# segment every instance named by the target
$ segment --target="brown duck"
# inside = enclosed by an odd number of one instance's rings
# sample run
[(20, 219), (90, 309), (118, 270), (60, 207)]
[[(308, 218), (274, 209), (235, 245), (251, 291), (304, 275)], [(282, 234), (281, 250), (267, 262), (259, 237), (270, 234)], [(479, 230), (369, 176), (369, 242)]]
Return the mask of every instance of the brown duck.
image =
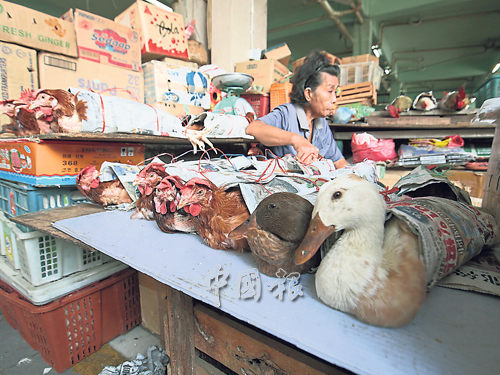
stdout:
[(318, 266), (320, 262), (319, 253), (302, 265), (294, 265), (294, 254), (306, 233), (312, 215), (313, 205), (302, 197), (294, 193), (280, 192), (271, 195), (262, 200), (249, 218), (229, 234), (229, 238), (236, 239), (246, 238), (251, 249), (253, 257), (259, 271), (274, 278), (281, 267), (287, 274), (294, 272), (305, 273)]

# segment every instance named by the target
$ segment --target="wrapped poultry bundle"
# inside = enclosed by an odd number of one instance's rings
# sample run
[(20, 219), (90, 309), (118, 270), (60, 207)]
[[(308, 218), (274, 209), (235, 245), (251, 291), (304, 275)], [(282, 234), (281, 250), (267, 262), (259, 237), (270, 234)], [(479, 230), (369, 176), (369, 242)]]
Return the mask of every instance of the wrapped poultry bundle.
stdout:
[(87, 102), (87, 119), (82, 121), (81, 129), (76, 129), (75, 132), (106, 133), (136, 133), (158, 135), (171, 136), (185, 138), (184, 131), (180, 120), (176, 117), (166, 112), (154, 108), (145, 104), (117, 97), (113, 97), (75, 88), (69, 88), (70, 92), (74, 93), (81, 100)]
[(414, 233), (418, 234), (420, 245), (421, 257), (426, 267), (427, 288), (431, 288), (435, 283), (481, 252), (485, 246), (491, 247), (500, 242), (500, 231), (492, 216), (478, 210), (472, 206), (450, 200), (433, 197), (423, 197), (413, 200), (406, 200), (388, 203), (387, 207), (389, 212), (408, 224)]

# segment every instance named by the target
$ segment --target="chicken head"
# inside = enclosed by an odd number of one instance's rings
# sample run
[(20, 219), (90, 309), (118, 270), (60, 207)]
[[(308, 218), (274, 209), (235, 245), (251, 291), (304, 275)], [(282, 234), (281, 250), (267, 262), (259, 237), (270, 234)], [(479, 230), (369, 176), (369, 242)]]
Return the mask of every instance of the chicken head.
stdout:
[(160, 182), (164, 177), (169, 176), (165, 170), (165, 166), (163, 163), (153, 162), (142, 169), (140, 173), (138, 173), (133, 183), (134, 186), (138, 186), (139, 190), (142, 195), (150, 195), (153, 191), (153, 190)]
[(181, 189), (181, 199), (177, 205), (177, 209), (182, 208), (188, 213), (194, 216), (199, 215), (202, 206), (208, 207), (212, 197), (212, 193), (215, 186), (207, 180), (195, 177), (188, 181)]
[(80, 171), (76, 178), (76, 182), (77, 186), (85, 191), (87, 191), (92, 188), (96, 188), (99, 184), (99, 177), (100, 173), (93, 165), (89, 165)]

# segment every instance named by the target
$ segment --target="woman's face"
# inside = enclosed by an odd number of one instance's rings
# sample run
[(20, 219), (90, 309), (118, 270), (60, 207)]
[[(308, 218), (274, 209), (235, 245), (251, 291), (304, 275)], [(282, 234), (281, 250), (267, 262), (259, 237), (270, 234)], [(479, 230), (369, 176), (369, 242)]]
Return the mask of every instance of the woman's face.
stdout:
[(337, 100), (336, 95), (336, 91), (339, 83), (338, 78), (327, 73), (322, 72), (321, 75), (323, 79), (322, 84), (317, 87), (316, 91), (312, 92), (311, 93), (309, 102), (311, 111), (314, 115), (314, 117), (325, 117), (333, 114), (335, 108), (335, 104)]

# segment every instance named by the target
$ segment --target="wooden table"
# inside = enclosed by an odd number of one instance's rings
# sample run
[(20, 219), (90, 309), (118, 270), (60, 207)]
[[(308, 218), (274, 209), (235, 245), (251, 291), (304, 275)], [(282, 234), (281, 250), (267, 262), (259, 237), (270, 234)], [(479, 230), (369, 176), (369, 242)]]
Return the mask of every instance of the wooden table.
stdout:
[[(285, 296), (280, 302), (267, 287), (277, 279), (260, 275), (262, 290), (259, 300), (241, 298), (241, 275), (255, 267), (249, 254), (214, 250), (204, 245), (197, 235), (161, 233), (154, 222), (129, 220), (130, 212), (102, 212), (74, 218), (75, 212), (84, 212), (77, 206), (54, 210), (52, 216), (33, 213), (12, 218), (16, 222), (45, 231), (50, 220), (72, 217), (53, 224), (68, 235), (123, 262), (159, 281), (158, 295), (165, 347), (172, 359), (170, 374), (207, 374), (196, 365), (196, 354), (199, 350), (238, 374), (335, 374), (352, 372), (362, 374), (497, 374), (500, 367), (500, 344), (498, 312), (500, 308), (500, 299), (475, 293), (436, 287), (429, 294), (423, 308), (413, 322), (399, 329), (386, 329), (369, 326), (348, 315), (332, 309), (322, 303), (316, 296), (313, 275), (304, 275), (299, 279), (304, 295), (293, 301)], [(209, 286), (217, 268), (229, 272), (228, 284), (220, 290), (220, 306), (217, 307), (217, 298)], [(37, 224), (38, 219), (46, 222)]]

